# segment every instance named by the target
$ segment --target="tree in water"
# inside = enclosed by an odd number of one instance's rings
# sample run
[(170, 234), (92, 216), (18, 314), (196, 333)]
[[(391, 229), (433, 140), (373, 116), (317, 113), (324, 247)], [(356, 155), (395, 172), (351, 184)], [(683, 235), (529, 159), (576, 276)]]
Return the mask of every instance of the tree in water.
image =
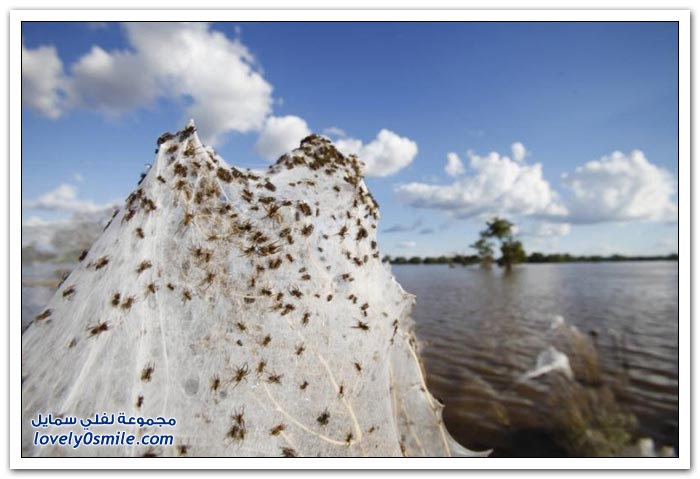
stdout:
[(469, 247), (476, 249), (478, 257), (479, 257), (481, 266), (486, 269), (490, 268), (494, 260), (493, 253), (493, 247), (489, 240), (483, 236), (483, 231), (481, 234), (481, 238)]
[(513, 264), (519, 263), (525, 261), (526, 255), (521, 241), (514, 239), (513, 234), (513, 223), (503, 218), (495, 217), (487, 222), (487, 228), (480, 232), (480, 239), (470, 246), (476, 250), (481, 260), (482, 267), (490, 267), (494, 260), (493, 254), (494, 250), (493, 240), (500, 243), (501, 256), (497, 262), (500, 266), (505, 267), (506, 271), (510, 271)]

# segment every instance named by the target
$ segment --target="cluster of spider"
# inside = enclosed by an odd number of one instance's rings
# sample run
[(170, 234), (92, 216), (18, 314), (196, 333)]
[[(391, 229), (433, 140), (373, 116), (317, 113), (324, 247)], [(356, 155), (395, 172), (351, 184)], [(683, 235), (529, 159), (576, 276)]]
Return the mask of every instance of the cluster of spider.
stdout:
[[(167, 165), (156, 177), (156, 187), (170, 187), (183, 210), (178, 230), (180, 234), (191, 233), (202, 245), (190, 248), (191, 258), (186, 260), (195, 266), (198, 279), (188, 282), (189, 287), (177, 287), (171, 282), (166, 282), (167, 292), (174, 293), (179, 289), (179, 299), (185, 304), (202, 295), (216, 282), (226, 291), (242, 289), (222, 267), (231, 251), (239, 251), (239, 256), (249, 260), (251, 274), (243, 290), (241, 307), (260, 301), (268, 302), (270, 311), (282, 317), (295, 316), (302, 327), (308, 325), (313, 316), (304, 297), (312, 296), (321, 301), (346, 300), (357, 306), (359, 319), (348, 325), (348, 329), (366, 333), (372, 328), (368, 318), (369, 302), (361, 302), (354, 293), (340, 299), (331, 292), (314, 291), (304, 286), (314, 279), (308, 266), (297, 268), (298, 283), (276, 290), (268, 284), (275, 283), (276, 271), (284, 265), (292, 268), (297, 250), (314, 246), (323, 254), (322, 241), (338, 241), (340, 245), (351, 244), (341, 249), (350, 266), (360, 267), (379, 256), (377, 242), (370, 239), (369, 229), (376, 229), (378, 205), (362, 182), (362, 169), (357, 157), (341, 155), (326, 138), (314, 135), (305, 138), (295, 153), (282, 156), (264, 176), (221, 165), (211, 151), (198, 152), (192, 139), (193, 126), (174, 134), (166, 133), (158, 139), (159, 150), (165, 151)], [(333, 176), (340, 172), (343, 180), (354, 192), (352, 207), (341, 213), (333, 210), (328, 216), (339, 226), (335, 232), (315, 231), (314, 218), (322, 215), (320, 203), (311, 204), (303, 200), (292, 201), (275, 196), (279, 186), (273, 183), (271, 177), (283, 169), (290, 169), (305, 167), (311, 170), (313, 178), (287, 183), (289, 187), (315, 186), (323, 182), (322, 175)], [(137, 189), (127, 198), (121, 224), (134, 222), (158, 210), (158, 204), (146, 193), (151, 184), (143, 185), (143, 176)], [(244, 363), (225, 376), (211, 378), (210, 391), (216, 393), (224, 388), (241, 384), (252, 372), (248, 364)], [(242, 411), (236, 413), (226, 438), (239, 443), (245, 440), (248, 429)], [(270, 385), (281, 385), (285, 375), (270, 371), (264, 358), (255, 365), (255, 374)], [(138, 300), (137, 296), (114, 292), (109, 299), (109, 305), (127, 314)], [(94, 337), (110, 330), (111, 325), (102, 320), (87, 327), (88, 337)], [(98, 271), (109, 267), (110, 259), (107, 255), (88, 261), (86, 269)], [(326, 408), (314, 419), (319, 428), (327, 427), (332, 417)], [(148, 383), (157, 370), (152, 362), (143, 367), (140, 380)], [(161, 286), (155, 281), (147, 280), (142, 297), (157, 294)], [(154, 267), (150, 260), (144, 258), (134, 271), (137, 277)], [(243, 346), (242, 338), (252, 332), (242, 321), (235, 325), (241, 335), (236, 344)], [(267, 348), (274, 339), (268, 332), (254, 342), (261, 348)], [(146, 227), (142, 224), (133, 228), (135, 242), (147, 237)], [(62, 290), (62, 298), (70, 300), (76, 295), (76, 284)], [(282, 422), (269, 431), (271, 436), (282, 436), (286, 426)], [(294, 356), (302, 356), (307, 348), (302, 342), (294, 346)], [(350, 271), (338, 274), (340, 281), (351, 282), (355, 279)], [(298, 456), (294, 449), (287, 447), (281, 449), (284, 456)], [(231, 200), (224, 191), (238, 191), (240, 201)], [(352, 367), (361, 375), (364, 366), (358, 361), (352, 361)], [(136, 398), (136, 407), (141, 409), (145, 400), (142, 393)], [(45, 320), (53, 313), (47, 309), (35, 319)], [(345, 444), (352, 445), (354, 438), (353, 433), (347, 433)], [(303, 392), (311, 385), (305, 380), (297, 386)], [(341, 193), (341, 186), (328, 182), (335, 193)], [(341, 384), (337, 396), (344, 397), (346, 387)], [(90, 253), (85, 250), (79, 260), (86, 260)], [(74, 337), (68, 347), (74, 347), (77, 341)], [(186, 454), (188, 448), (183, 446), (179, 454)], [(115, 212), (106, 229), (119, 212)]]

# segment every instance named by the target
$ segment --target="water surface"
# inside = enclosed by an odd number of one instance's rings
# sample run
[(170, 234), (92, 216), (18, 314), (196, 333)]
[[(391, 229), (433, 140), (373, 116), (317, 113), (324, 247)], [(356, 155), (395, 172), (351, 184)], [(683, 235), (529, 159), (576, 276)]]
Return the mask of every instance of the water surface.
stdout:
[(392, 265), (392, 271), (405, 290), (415, 295), (417, 303), (413, 314), (431, 391), (446, 403), (445, 420), (447, 427), (458, 441), (471, 448), (493, 448), (497, 456), (554, 456), (571, 454), (551, 438), (548, 430), (555, 407), (535, 391), (544, 387), (535, 380), (524, 386), (516, 381), (524, 372), (533, 368), (538, 354), (551, 343), (551, 325), (557, 315), (588, 336), (597, 351), (604, 381), (623, 410), (636, 416), (638, 425), (633, 432), (637, 437), (652, 437), (657, 445), (678, 446), (678, 272), (676, 262), (635, 262), (629, 263), (520, 264), (509, 276), (498, 270), (486, 271), (474, 266), (450, 268), (446, 265)]

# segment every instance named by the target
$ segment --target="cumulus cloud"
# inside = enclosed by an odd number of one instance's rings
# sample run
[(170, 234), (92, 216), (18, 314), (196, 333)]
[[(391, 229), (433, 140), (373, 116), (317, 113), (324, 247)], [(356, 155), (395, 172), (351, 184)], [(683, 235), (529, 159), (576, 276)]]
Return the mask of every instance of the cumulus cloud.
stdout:
[(306, 123), (303, 119), (296, 116), (284, 116), (282, 117), (269, 117), (266, 121), (255, 146), (257, 152), (264, 158), (269, 161), (273, 161), (286, 152), (299, 146), (300, 141), (311, 133)]
[(347, 136), (344, 130), (335, 126), (324, 129), (324, 134), (329, 135), (327, 136), (341, 137), (345, 137)]
[(414, 241), (403, 241), (398, 244), (399, 247), (403, 249), (411, 249), (416, 247), (417, 245), (418, 244)]
[(50, 118), (55, 119), (61, 116), (64, 80), (63, 71), (63, 65), (54, 46), (41, 46), (34, 49), (26, 48), (23, 42), (22, 47), (22, 104), (34, 109), (43, 115)]
[[(54, 48), (46, 47), (31, 51), (25, 62), (23, 49), (23, 84), (32, 92), (26, 103), (47, 116), (58, 117), (65, 108), (79, 108), (97, 111), (110, 116), (116, 116), (150, 105), (163, 98), (186, 102), (186, 115), (196, 119), (199, 130), (207, 142), (215, 143), (220, 136), (228, 131), (246, 132), (260, 130), (270, 112), (273, 104), (272, 87), (265, 79), (256, 64), (253, 56), (239, 39), (230, 39), (222, 33), (211, 29), (208, 23), (155, 23), (137, 22), (123, 25), (129, 49), (108, 51), (96, 45), (70, 67), (68, 75), (61, 79), (62, 66)], [(58, 99), (61, 92), (68, 98), (65, 104), (60, 105)]]
[(23, 201), (22, 208), (50, 211), (57, 211), (77, 213), (93, 213), (103, 210), (106, 206), (97, 204), (90, 200), (86, 200), (78, 198), (77, 189), (74, 185), (63, 183), (56, 188), (42, 195), (37, 199)]
[(340, 138), (335, 141), (336, 147), (345, 155), (354, 154), (365, 163), (365, 176), (383, 177), (391, 175), (408, 166), (418, 153), (417, 143), (405, 137), (402, 137), (387, 129), (382, 129), (374, 140), (369, 143), (365, 144), (360, 140), (352, 138)]
[(127, 51), (117, 51), (109, 52), (98, 46), (93, 46), (89, 52), (80, 58), (71, 66), (69, 80), (65, 85), (71, 107), (95, 110), (109, 116), (117, 116), (137, 108), (151, 104), (159, 95), (159, 85), (155, 76), (140, 55)]
[(512, 159), (494, 152), (482, 157), (469, 151), (468, 171), (456, 153), (449, 153), (445, 170), (450, 176), (460, 176), (449, 184), (431, 184), (422, 181), (397, 185), (394, 190), (398, 197), (414, 207), (441, 210), (456, 218), (468, 218), (487, 215), (521, 216), (538, 218), (543, 221), (525, 233), (539, 237), (559, 237), (569, 234), (572, 224), (631, 221), (640, 220), (677, 222), (676, 182), (670, 172), (649, 162), (642, 151), (635, 150), (628, 154), (615, 152), (598, 160), (588, 162), (568, 174), (562, 175), (562, 181), (567, 193), (560, 196), (544, 178), (541, 163), (529, 164), (525, 160), (530, 154), (521, 142), (512, 143)]
[(598, 160), (591, 161), (575, 169), (573, 173), (563, 175), (563, 182), (571, 194), (569, 208), (571, 213), (569, 221), (577, 223), (596, 223), (612, 221), (648, 220), (677, 221), (677, 208), (672, 199), (676, 189), (675, 181), (669, 172), (650, 163), (642, 151), (635, 150), (628, 154), (617, 151)]
[(512, 160), (495, 152), (482, 157), (469, 151), (469, 166), (473, 173), (464, 176), (450, 184), (438, 185), (416, 182), (398, 185), (395, 190), (398, 197), (414, 207), (443, 210), (457, 218), (467, 218), (486, 214), (515, 215), (528, 215), (546, 217), (564, 216), (567, 212), (559, 197), (542, 175), (542, 165), (538, 163), (530, 165)]
[(457, 153), (451, 152), (447, 154), (448, 161), (444, 169), (446, 173), (450, 176), (454, 177), (459, 176), (465, 173), (464, 165), (463, 164)]
[(516, 142), (511, 145), (512, 156), (514, 160), (518, 162), (523, 162), (529, 153), (525, 147), (522, 142)]

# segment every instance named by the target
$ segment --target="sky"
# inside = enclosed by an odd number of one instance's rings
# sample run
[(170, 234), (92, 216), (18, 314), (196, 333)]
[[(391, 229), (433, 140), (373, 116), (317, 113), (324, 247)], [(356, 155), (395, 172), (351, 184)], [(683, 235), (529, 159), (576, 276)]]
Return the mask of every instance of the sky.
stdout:
[(469, 248), (488, 219), (496, 214), (513, 221), (527, 252), (643, 255), (677, 253), (678, 113), (678, 29), (676, 23), (636, 22), (274, 23), (149, 24), (23, 22), (22, 33), (22, 224), (40, 224), (68, 220), (122, 201), (134, 189), (140, 175), (154, 159), (155, 139), (165, 131), (178, 131), (193, 117), (201, 137), (232, 166), (264, 168), (312, 132), (329, 136), (343, 153), (356, 153), (365, 163), (365, 181), (380, 205), (379, 243), (382, 254), (410, 257), (474, 253)]

